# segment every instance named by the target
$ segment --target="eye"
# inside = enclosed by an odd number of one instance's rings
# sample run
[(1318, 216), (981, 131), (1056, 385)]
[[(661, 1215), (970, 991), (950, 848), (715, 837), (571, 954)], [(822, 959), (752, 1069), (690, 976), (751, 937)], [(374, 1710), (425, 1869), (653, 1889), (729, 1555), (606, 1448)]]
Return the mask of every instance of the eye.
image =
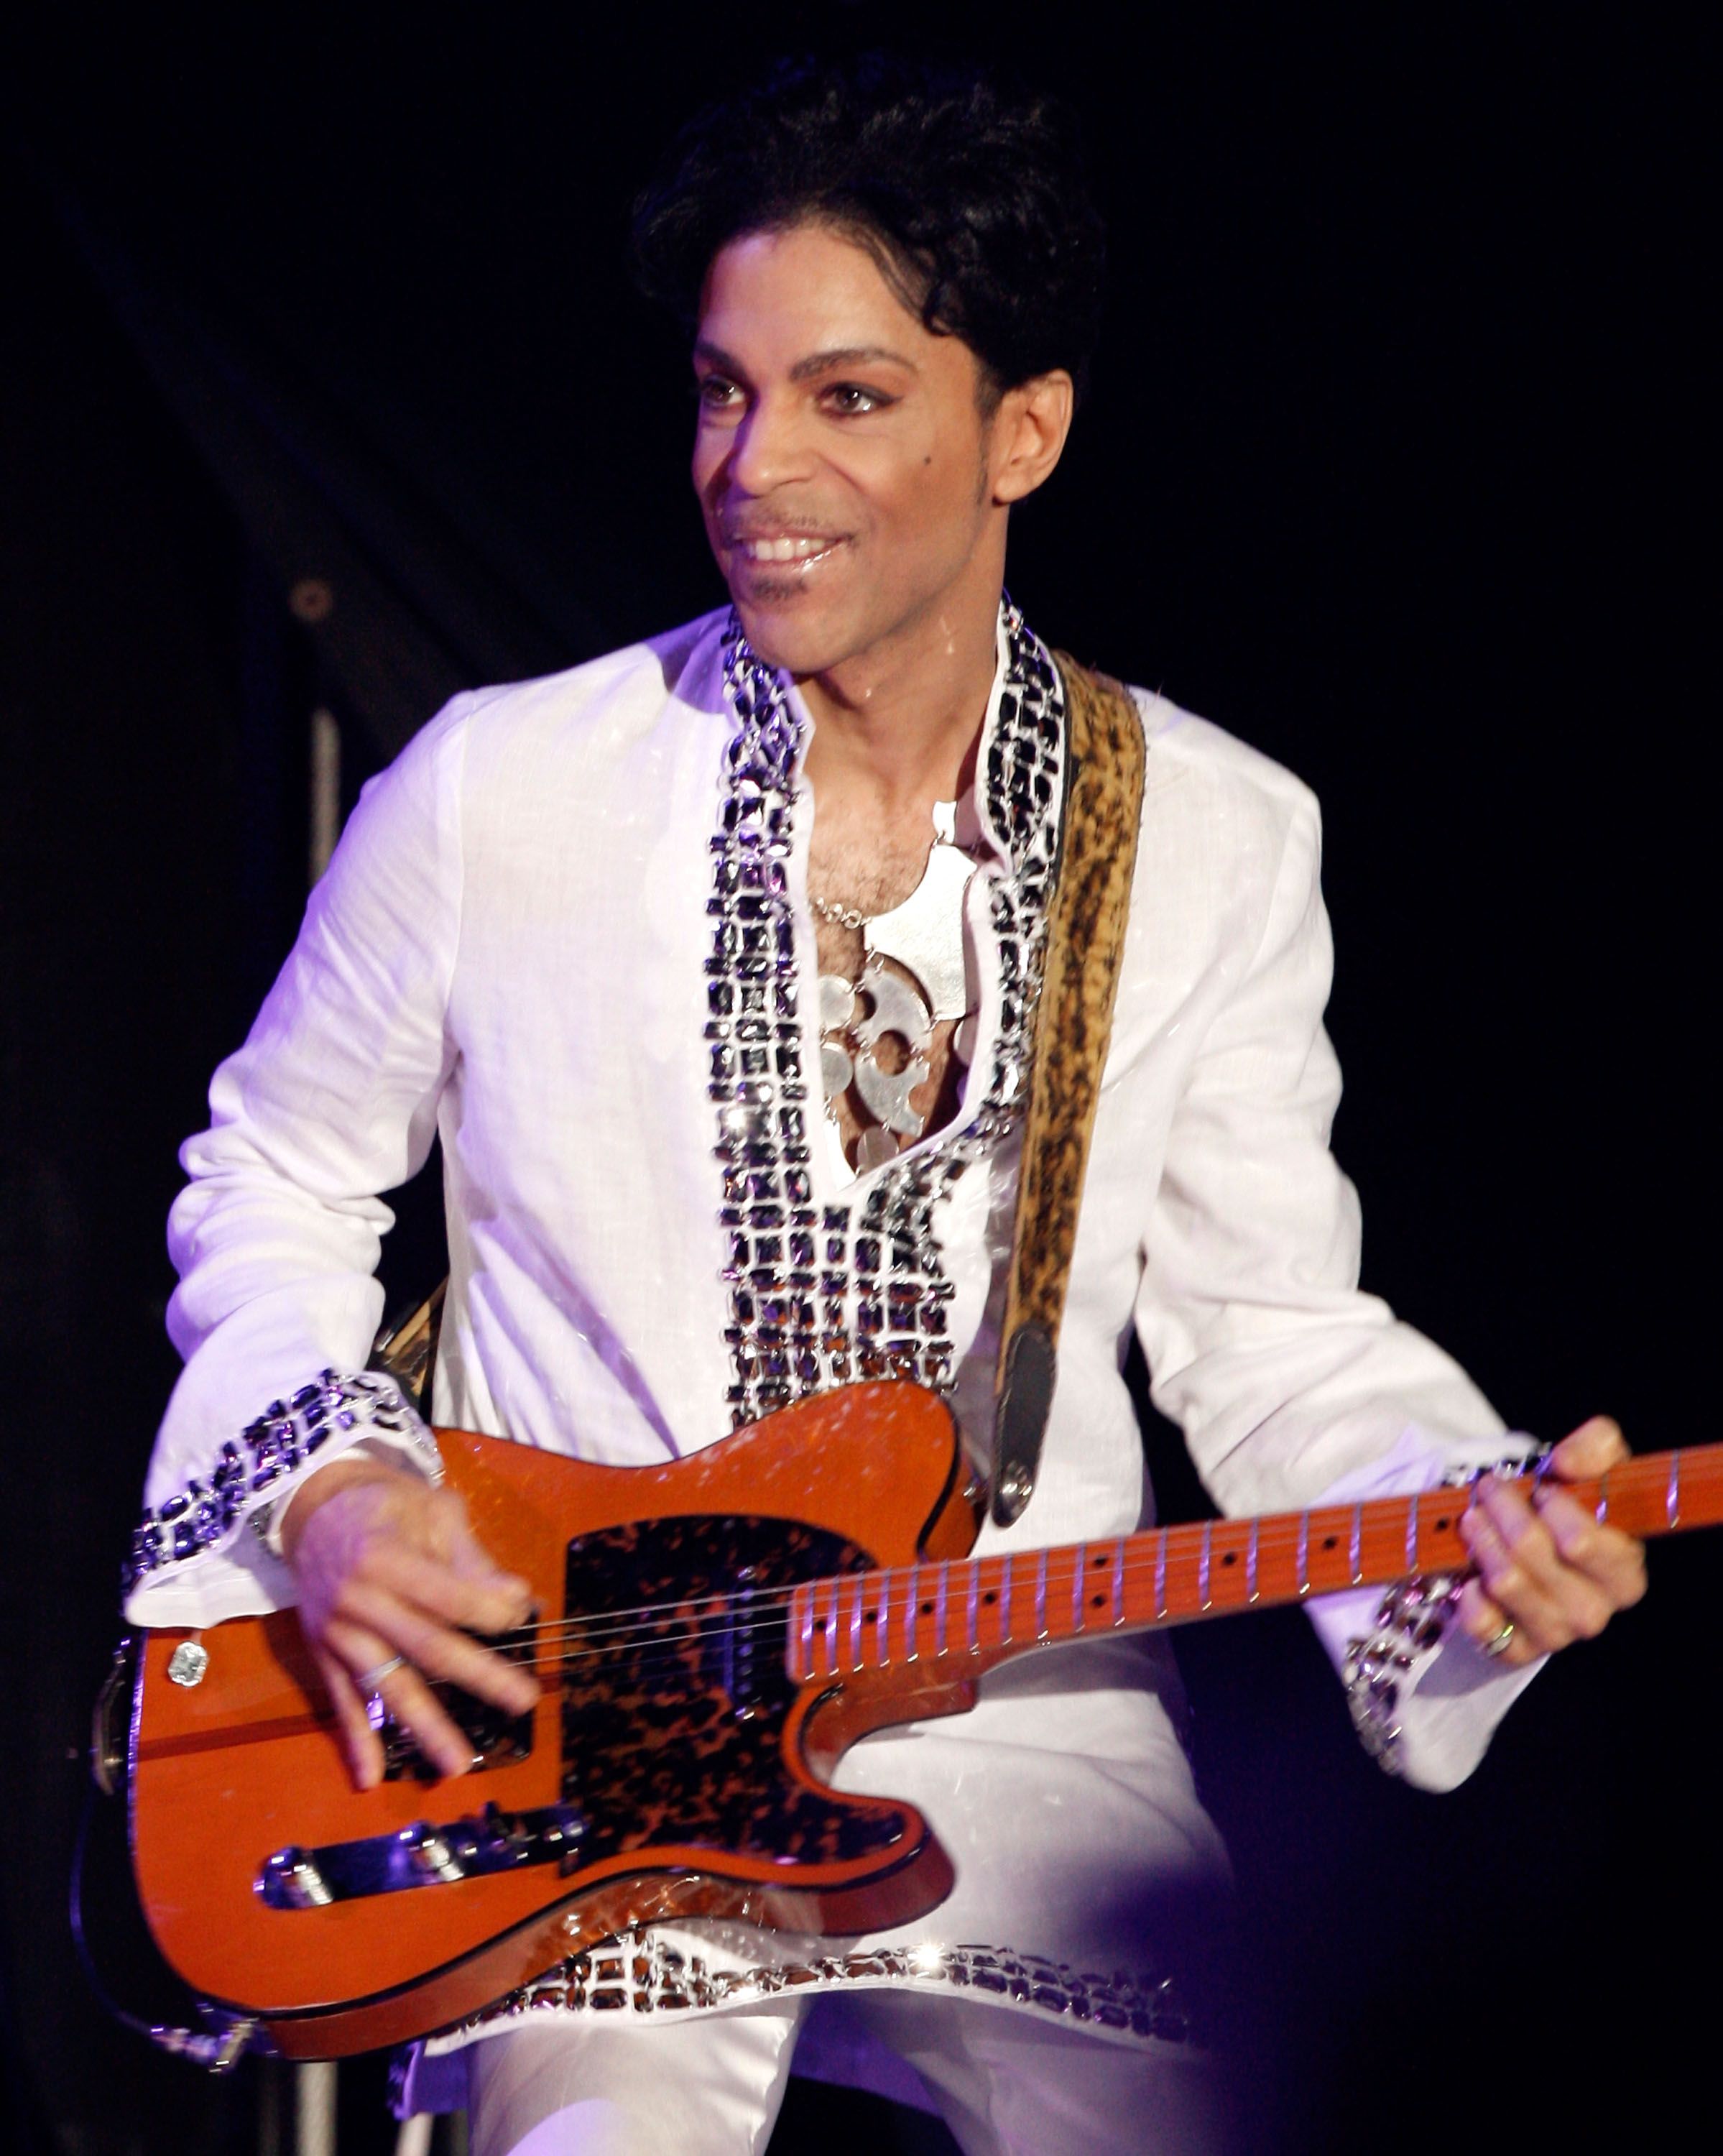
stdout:
[(823, 393), (823, 401), (840, 417), (863, 416), (885, 409), (897, 400), (879, 391), (852, 382), (839, 382), (828, 385)]
[(695, 387), (696, 398), (701, 409), (715, 412), (727, 412), (739, 406), (743, 397), (740, 387), (730, 378), (717, 373), (711, 373), (698, 378)]

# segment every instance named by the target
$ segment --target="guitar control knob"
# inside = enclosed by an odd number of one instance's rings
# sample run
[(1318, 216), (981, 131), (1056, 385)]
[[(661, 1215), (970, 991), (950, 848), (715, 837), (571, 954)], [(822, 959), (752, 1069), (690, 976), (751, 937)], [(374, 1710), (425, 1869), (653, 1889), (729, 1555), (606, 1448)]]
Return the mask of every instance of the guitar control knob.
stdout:
[(209, 1665), (209, 1651), (199, 1642), (190, 1639), (180, 1642), (172, 1651), (167, 1664), (167, 1675), (173, 1684), (186, 1688), (196, 1687), (203, 1680)]

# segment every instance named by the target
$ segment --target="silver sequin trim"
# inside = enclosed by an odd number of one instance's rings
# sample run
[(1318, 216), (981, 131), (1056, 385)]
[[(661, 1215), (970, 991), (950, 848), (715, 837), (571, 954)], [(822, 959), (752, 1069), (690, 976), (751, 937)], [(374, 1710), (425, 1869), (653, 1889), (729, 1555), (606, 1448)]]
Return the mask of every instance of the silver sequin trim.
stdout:
[(290, 1476), (309, 1463), (336, 1434), (367, 1426), (422, 1439), (434, 1450), (434, 1443), (392, 1379), (370, 1371), (346, 1375), (326, 1368), (315, 1381), (272, 1404), (235, 1440), (225, 1440), (206, 1478), (192, 1477), (180, 1492), (141, 1518), (121, 1572), (124, 1592), (167, 1566), (187, 1562), (227, 1540), (242, 1515), (254, 1509)]
[(475, 2034), (537, 2014), (617, 2013), (632, 2016), (683, 2014), (741, 2005), (787, 1993), (852, 1986), (941, 1985), (1045, 2015), (1137, 2037), (1194, 2046), (1199, 2039), (1170, 1979), (1122, 1973), (1110, 1977), (1036, 1957), (983, 1946), (901, 1946), (800, 1961), (715, 1969), (703, 1957), (669, 1946), (649, 1929), (633, 1930), (569, 1958), (433, 2041), (438, 2048), (454, 2045)]
[(935, 1209), (973, 1161), (1009, 1133), (1028, 1063), (1050, 887), (1057, 857), (1066, 726), (1063, 685), (1050, 657), (1008, 601), (1002, 615), (1007, 644), (1006, 672), (981, 772), (980, 811), (1009, 867), (989, 886), (1003, 992), (997, 1037), (981, 1103), (958, 1127), (876, 1173), (863, 1200), (815, 1206), (810, 1168), (810, 1074), (804, 1072), (793, 917), (787, 882), (800, 726), (775, 674), (756, 657), (733, 615), (723, 649), (726, 688), (739, 726), (728, 747), (719, 829), (714, 838), (713, 951), (707, 963), (709, 1091), (717, 1110), (731, 1371), (728, 1404), (738, 1427), (813, 1392), (866, 1378), (905, 1378), (947, 1391), (956, 1376), (946, 1314), (952, 1295), (934, 1231)]
[(1448, 1575), (1431, 1575), (1400, 1583), (1387, 1591), (1377, 1609), (1371, 1633), (1348, 1641), (1344, 1678), (1353, 1725), (1367, 1753), (1388, 1774), (1397, 1775), (1403, 1771), (1397, 1748), (1401, 1730), (1398, 1712), (1405, 1676), (1435, 1650), (1444, 1635), (1457, 1599), (1457, 1584)]
[[(1404, 1770), (1397, 1747), (1402, 1731), (1399, 1711), (1411, 1672), (1422, 1667), (1442, 1641), (1457, 1609), (1462, 1582), (1446, 1573), (1415, 1577), (1389, 1587), (1378, 1604), (1370, 1633), (1349, 1640), (1342, 1671), (1353, 1726), (1367, 1753), (1389, 1774), (1397, 1776)], [(1483, 1469), (1457, 1470), (1442, 1478), (1442, 1486), (1466, 1487), (1487, 1472), (1516, 1478), (1536, 1471), (1546, 1448), (1527, 1459), (1514, 1456)]]

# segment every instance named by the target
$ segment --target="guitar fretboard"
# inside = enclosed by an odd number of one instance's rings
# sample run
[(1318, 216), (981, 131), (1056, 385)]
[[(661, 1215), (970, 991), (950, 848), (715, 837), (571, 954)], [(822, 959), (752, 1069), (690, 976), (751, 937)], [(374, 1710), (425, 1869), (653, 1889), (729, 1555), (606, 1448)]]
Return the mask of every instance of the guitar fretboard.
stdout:
[[(1208, 1522), (1051, 1548), (863, 1572), (798, 1586), (792, 1601), (788, 1664), (797, 1682), (918, 1664), (942, 1682), (961, 1678), (964, 1664), (987, 1663), (1053, 1642), (1166, 1626), (1423, 1574), (1464, 1573), (1470, 1561), (1458, 1527), (1470, 1496), (1463, 1487), (1249, 1519)], [(1642, 1537), (1723, 1522), (1723, 1443), (1635, 1457), (1599, 1480), (1559, 1486), (1602, 1522)]]

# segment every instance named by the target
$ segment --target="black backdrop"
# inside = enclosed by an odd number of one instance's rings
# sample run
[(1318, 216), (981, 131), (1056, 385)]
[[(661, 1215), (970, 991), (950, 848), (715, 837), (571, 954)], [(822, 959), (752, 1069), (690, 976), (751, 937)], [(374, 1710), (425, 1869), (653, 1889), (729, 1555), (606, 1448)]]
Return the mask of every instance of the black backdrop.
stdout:
[[(1013, 588), (1046, 634), (1216, 719), (1300, 770), (1324, 795), (1340, 963), (1331, 1022), (1350, 1080), (1336, 1144), (1366, 1198), (1366, 1281), (1463, 1358), (1511, 1419), (1552, 1434), (1602, 1405), (1644, 1446), (1704, 1437), (1715, 1194), (1702, 1014), (1712, 998), (1708, 696), (1695, 621), (1708, 478), (1701, 415), (1701, 53), (1617, 11), (1162, 8), (1149, 21), (1082, 3), (1038, 16), (881, 4), (541, 23), (510, 8), (447, 23), (378, 8), (126, 33), (72, 8), (13, 58), (4, 180), (4, 1059), (5, 1556), (0, 1591), (12, 1679), (0, 1831), (11, 2105), (19, 2144), (103, 2153), (249, 2147), (252, 2082), (214, 2088), (109, 2029), (82, 1993), (61, 1915), (85, 1711), (113, 1629), (113, 1570), (173, 1360), (160, 1333), (174, 1149), (290, 935), (304, 850), (305, 718), (323, 700), (346, 721), (350, 786), (438, 681), (564, 664), (708, 606), (719, 597), (682, 476), (689, 413), (674, 338), (630, 296), (620, 262), (624, 208), (676, 119), (762, 52), (895, 41), (1002, 56), (1082, 105), (1113, 221), (1115, 278), (1103, 362), (1066, 466), (1013, 536)], [(1389, 1785), (1353, 1749), (1332, 1682), (1298, 1625), (1265, 1620), (1188, 1636), (1199, 1770), (1239, 1866), (1243, 1913), (1233, 2013), (1260, 2145), (1325, 2153), (1567, 2129), (1592, 2146), (1630, 2097), (1642, 2146), (1669, 2146), (1715, 2020), (1711, 1604), (1705, 1541), (1659, 1548), (1649, 1605), (1540, 1679), (1467, 1789), (1439, 1802)], [(408, 654), (370, 701), (355, 651), (289, 612), (292, 545), (259, 531), (290, 470), (312, 523), (375, 603), (342, 617)], [(897, 2131), (873, 2112), (799, 2099), (779, 2148)], [(274, 444), (249, 492), (212, 454), (231, 405)], [(409, 1285), (435, 1209), (418, 1196), (391, 1265)], [(385, 2145), (360, 2076), (346, 2147)], [(1199, 1503), (1164, 1433), (1150, 1435), (1167, 1487)]]

